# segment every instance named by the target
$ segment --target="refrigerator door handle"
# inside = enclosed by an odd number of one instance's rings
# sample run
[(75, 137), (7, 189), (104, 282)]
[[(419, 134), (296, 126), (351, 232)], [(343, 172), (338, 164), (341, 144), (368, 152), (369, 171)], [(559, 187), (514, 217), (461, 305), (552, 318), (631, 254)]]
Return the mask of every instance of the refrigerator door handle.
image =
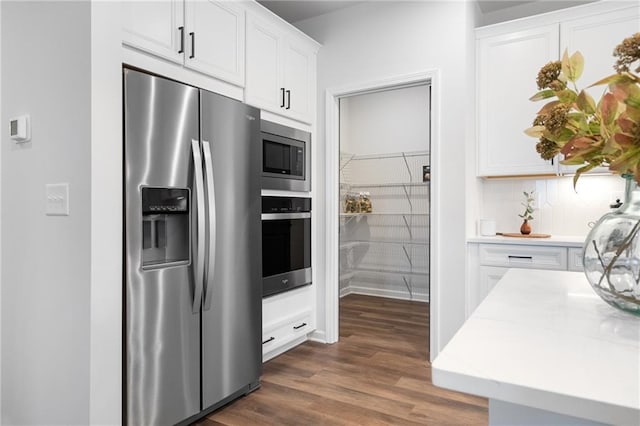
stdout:
[(194, 267), (195, 274), (194, 279), (195, 283), (194, 290), (193, 306), (192, 311), (196, 313), (200, 312), (202, 298), (204, 275), (205, 239), (205, 201), (204, 184), (202, 160), (199, 141), (193, 139), (191, 141), (194, 166), (195, 187), (197, 200), (197, 224), (198, 230), (197, 237), (197, 250), (196, 259)]
[(208, 204), (208, 224), (209, 228), (208, 249), (207, 257), (209, 262), (207, 272), (205, 279), (206, 285), (204, 291), (204, 310), (208, 310), (211, 306), (212, 294), (213, 290), (212, 283), (214, 277), (216, 256), (216, 214), (215, 191), (213, 168), (213, 163), (211, 153), (211, 144), (207, 141), (203, 140), (203, 151)]

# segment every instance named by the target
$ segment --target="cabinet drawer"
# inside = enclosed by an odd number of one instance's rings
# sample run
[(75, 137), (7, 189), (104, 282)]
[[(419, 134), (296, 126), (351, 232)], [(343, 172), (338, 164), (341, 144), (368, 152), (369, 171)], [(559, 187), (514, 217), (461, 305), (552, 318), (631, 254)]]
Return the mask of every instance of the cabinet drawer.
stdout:
[(571, 271), (583, 272), (584, 270), (582, 259), (582, 254), (583, 248), (576, 248), (572, 247), (568, 249), (568, 270)]
[(268, 353), (300, 337), (305, 336), (313, 330), (311, 323), (311, 312), (305, 312), (295, 316), (287, 318), (274, 324), (264, 326), (262, 338), (263, 346), (263, 354)]
[(511, 268), (521, 268), (563, 270), (567, 270), (567, 249), (563, 247), (537, 246), (503, 245), (497, 244), (481, 244), (479, 247), (479, 261), (480, 265), (489, 266), (499, 266)]

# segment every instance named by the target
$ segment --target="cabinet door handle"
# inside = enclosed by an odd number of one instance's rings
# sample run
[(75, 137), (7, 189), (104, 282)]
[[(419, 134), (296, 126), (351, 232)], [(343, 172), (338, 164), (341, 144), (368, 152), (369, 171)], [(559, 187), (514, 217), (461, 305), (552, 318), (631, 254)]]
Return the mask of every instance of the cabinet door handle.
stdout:
[(281, 90), (281, 96), (282, 101), (281, 106), (283, 109), (285, 106), (285, 88), (283, 87), (279, 90)]
[(308, 323), (304, 322), (303, 323), (297, 326), (293, 326), (293, 329), (296, 330), (300, 329), (301, 328), (306, 326), (307, 324)]
[(291, 92), (290, 90), (286, 90), (287, 98), (287, 104), (286, 108), (287, 110), (290, 109), (291, 101)]
[(265, 344), (270, 342), (276, 339), (274, 338), (276, 337), (271, 336), (270, 338), (262, 342), (262, 344)]
[(511, 259), (518, 259), (531, 260), (533, 259), (532, 256), (522, 256), (512, 255), (508, 255), (508, 258)]
[(190, 32), (189, 34), (191, 38), (191, 54), (189, 58), (193, 59), (195, 56), (195, 34), (194, 32)]
[(180, 48), (178, 51), (178, 53), (184, 53), (184, 26), (180, 26), (179, 28), (180, 34)]

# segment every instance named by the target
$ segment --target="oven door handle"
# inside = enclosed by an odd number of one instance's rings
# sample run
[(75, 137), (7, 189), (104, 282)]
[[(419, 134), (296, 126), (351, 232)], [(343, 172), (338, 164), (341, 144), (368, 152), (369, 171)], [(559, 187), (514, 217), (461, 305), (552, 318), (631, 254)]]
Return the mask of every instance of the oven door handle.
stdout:
[(276, 220), (297, 219), (311, 219), (311, 212), (298, 212), (296, 213), (262, 213), (261, 218), (263, 221), (268, 220)]

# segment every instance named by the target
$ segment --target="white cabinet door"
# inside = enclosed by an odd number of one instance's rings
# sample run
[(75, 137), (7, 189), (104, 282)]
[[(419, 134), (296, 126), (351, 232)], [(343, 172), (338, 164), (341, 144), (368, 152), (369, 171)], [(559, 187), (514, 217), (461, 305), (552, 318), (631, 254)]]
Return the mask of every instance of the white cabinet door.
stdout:
[(168, 1), (121, 1), (122, 9), (123, 43), (128, 45), (157, 55), (175, 62), (183, 63), (183, 56), (180, 51), (182, 43), (181, 29), (184, 19), (183, 0), (172, 0)]
[(195, 70), (218, 78), (242, 87), (244, 83), (244, 63), (245, 29), (244, 10), (233, 2), (223, 1), (200, 0), (185, 2), (186, 31), (185, 36), (185, 66)]
[(516, 32), (481, 38), (477, 41), (478, 81), (478, 113), (477, 117), (479, 162), (478, 169), (478, 176), (497, 176), (555, 174), (555, 167), (551, 162), (542, 160), (535, 149), (537, 140), (524, 134), (524, 130), (530, 126), (542, 104), (529, 101), (530, 97), (537, 92), (536, 79), (538, 70), (549, 61), (557, 60), (559, 56), (559, 26), (554, 24)]
[(474, 310), (495, 286), (509, 269), (505, 268), (486, 266), (479, 266), (479, 278), (478, 283), (479, 287), (478, 291), (479, 295), (479, 299), (475, 302)]
[(290, 42), (286, 44), (284, 51), (284, 64), (283, 68), (284, 76), (284, 84), (286, 96), (286, 102), (285, 109), (288, 115), (292, 117), (309, 123), (311, 110), (311, 95), (314, 63), (314, 55), (307, 50)]
[(285, 91), (282, 80), (282, 45), (281, 34), (278, 29), (248, 14), (247, 19), (247, 63), (245, 98), (246, 102), (257, 107), (279, 113), (285, 104)]
[[(560, 28), (560, 43), (562, 52), (567, 48), (570, 54), (576, 51), (580, 51), (584, 57), (585, 61), (584, 71), (578, 83), (580, 89), (586, 89), (596, 101), (602, 96), (605, 86), (586, 87), (606, 76), (616, 73), (613, 67), (615, 60), (612, 54), (615, 47), (625, 39), (640, 31), (640, 6), (635, 7), (562, 22)], [(570, 173), (580, 166), (561, 166), (560, 173)], [(606, 172), (608, 168), (599, 168), (594, 172)]]
[(583, 249), (581, 248), (570, 247), (568, 250), (568, 271), (584, 272), (584, 269), (582, 259), (582, 253)]
[(312, 103), (314, 93), (316, 54), (313, 50), (297, 42), (296, 38), (275, 24), (266, 21), (254, 16), (247, 15), (247, 40), (245, 101), (249, 104), (265, 110), (307, 123), (312, 123), (311, 114), (313, 110)]

